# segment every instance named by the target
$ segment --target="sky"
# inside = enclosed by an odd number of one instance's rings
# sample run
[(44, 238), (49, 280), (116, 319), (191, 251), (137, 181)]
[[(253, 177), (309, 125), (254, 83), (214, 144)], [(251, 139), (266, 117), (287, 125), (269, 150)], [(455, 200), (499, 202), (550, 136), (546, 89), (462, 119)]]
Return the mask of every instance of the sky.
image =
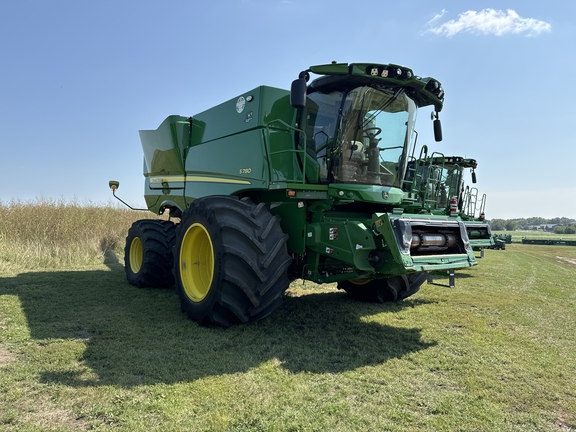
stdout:
[(137, 130), (156, 129), (169, 114), (191, 116), (263, 84), (287, 89), (300, 72), (313, 65), (337, 62), (393, 63), (410, 67), (416, 75), (438, 78), (447, 94), (441, 116), (444, 140), (434, 143), (429, 106), (419, 110), (418, 143), (445, 154), (475, 158), (478, 162), (476, 187), (486, 196), (486, 218), (568, 217), (576, 219), (576, 116), (570, 107), (576, 99), (576, 2), (563, 0), (535, 1), (422, 1), (401, 2), (322, 0), (223, 0), (197, 1), (101, 0), (94, 2), (75, 0), (0, 0), (0, 201), (49, 199), (97, 204), (113, 202), (107, 181), (120, 180), (119, 196), (137, 208), (144, 206), (143, 157)]

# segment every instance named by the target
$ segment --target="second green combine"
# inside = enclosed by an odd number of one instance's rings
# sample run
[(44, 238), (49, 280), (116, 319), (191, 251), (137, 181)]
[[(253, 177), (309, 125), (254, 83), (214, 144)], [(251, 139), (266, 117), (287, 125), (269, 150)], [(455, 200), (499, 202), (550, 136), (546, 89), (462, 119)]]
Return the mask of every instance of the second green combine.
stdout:
[(476, 187), (465, 185), (464, 170), (470, 169), (473, 185), (477, 181), (475, 171), (478, 165), (475, 159), (453, 156), (446, 156), (439, 152), (435, 152), (428, 156), (428, 147), (423, 145), (418, 158), (412, 157), (409, 163), (403, 188), (406, 193), (405, 198), (405, 207), (415, 213), (427, 213), (457, 216), (463, 220), (466, 227), (470, 243), (475, 250), (494, 247), (494, 240), (490, 227), (485, 217), (486, 195), (480, 197)]

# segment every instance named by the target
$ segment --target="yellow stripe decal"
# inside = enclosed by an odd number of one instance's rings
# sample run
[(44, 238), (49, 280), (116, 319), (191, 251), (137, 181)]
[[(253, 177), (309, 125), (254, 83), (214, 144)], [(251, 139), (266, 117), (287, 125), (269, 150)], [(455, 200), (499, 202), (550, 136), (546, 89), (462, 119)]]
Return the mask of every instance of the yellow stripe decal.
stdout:
[(220, 183), (235, 184), (250, 185), (252, 182), (245, 180), (240, 180), (225, 178), (217, 177), (195, 176), (167, 176), (163, 177), (150, 177), (150, 183), (153, 184), (163, 183), (180, 182), (199, 182)]
[(150, 183), (159, 183), (178, 182), (183, 182), (187, 179), (183, 176), (168, 176), (164, 177), (150, 177)]
[(248, 185), (252, 183), (245, 180), (239, 180), (224, 178), (211, 177), (195, 176), (188, 176), (185, 181), (196, 182), (207, 182), (220, 183), (241, 184)]

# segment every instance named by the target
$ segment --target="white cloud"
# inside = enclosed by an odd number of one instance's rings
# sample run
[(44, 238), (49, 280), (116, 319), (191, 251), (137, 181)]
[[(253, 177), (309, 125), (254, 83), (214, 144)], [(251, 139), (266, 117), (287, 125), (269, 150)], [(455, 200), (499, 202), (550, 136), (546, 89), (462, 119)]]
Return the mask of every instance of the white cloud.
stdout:
[(439, 24), (439, 22), (446, 12), (444, 9), (427, 23), (428, 27), (427, 31), (436, 34), (451, 37), (461, 32), (468, 32), (480, 34), (490, 34), (499, 36), (512, 33), (517, 34), (524, 33), (528, 36), (533, 36), (551, 30), (551, 24), (531, 18), (521, 18), (516, 11), (510, 9), (506, 11), (490, 9), (486, 9), (479, 11), (467, 11), (459, 15), (458, 20), (452, 20)]

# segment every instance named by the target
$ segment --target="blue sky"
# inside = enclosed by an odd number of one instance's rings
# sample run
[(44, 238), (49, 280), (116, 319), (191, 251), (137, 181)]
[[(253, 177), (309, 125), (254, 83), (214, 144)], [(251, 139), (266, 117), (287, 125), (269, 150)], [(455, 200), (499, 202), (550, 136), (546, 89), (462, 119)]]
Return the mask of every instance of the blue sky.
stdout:
[(142, 154), (137, 130), (154, 129), (170, 114), (192, 115), (263, 84), (287, 89), (298, 73), (311, 65), (338, 62), (396, 63), (411, 67), (417, 75), (434, 77), (441, 81), (447, 94), (441, 116), (445, 140), (434, 143), (428, 107), (419, 112), (419, 143), (444, 153), (477, 158), (478, 189), (487, 195), (487, 218), (576, 216), (576, 117), (571, 109), (576, 96), (576, 1), (420, 1), (403, 2), (320, 0), (214, 0), (203, 2), (179, 1), (49, 1), (20, 0), (0, 2), (0, 200), (48, 198), (107, 204), (110, 198), (108, 179), (120, 180), (119, 196), (136, 206), (143, 206)]

